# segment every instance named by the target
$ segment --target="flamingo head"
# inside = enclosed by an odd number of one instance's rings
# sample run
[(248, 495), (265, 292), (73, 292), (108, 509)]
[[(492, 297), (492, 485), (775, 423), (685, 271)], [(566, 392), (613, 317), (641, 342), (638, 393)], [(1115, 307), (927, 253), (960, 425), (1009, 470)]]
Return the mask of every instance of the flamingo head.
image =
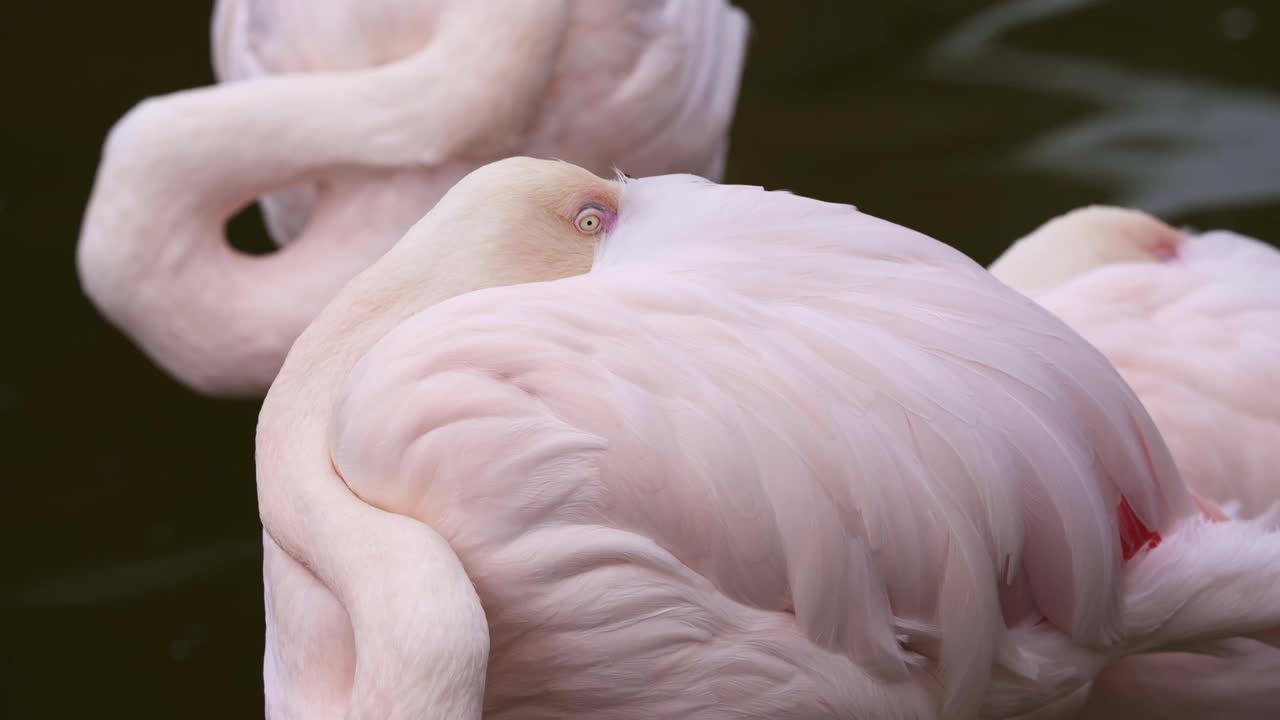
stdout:
[(990, 271), (1005, 283), (1023, 292), (1039, 291), (1059, 285), (1077, 275), (1111, 264), (1130, 263), (1167, 262), (1177, 259), (1186, 239), (1183, 234), (1159, 220), (1138, 210), (1101, 206), (1091, 206), (1075, 210), (1051, 220), (1017, 242), (990, 266)]
[[(601, 178), (580, 167), (560, 161), (512, 157), (480, 167), (461, 179), (418, 224), (411, 228), (382, 265), (404, 264), (402, 257), (417, 256), (416, 268), (454, 266), (483, 286), (545, 281), (584, 273), (590, 270), (599, 241), (613, 229), (618, 217), (621, 183)], [(433, 283), (444, 278), (433, 277)]]

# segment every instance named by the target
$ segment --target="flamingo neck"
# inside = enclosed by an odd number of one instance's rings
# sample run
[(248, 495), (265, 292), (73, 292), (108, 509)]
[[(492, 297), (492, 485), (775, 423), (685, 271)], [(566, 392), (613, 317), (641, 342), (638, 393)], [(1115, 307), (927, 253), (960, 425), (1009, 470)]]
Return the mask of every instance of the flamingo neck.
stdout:
[[(356, 671), (348, 716), (429, 717), (476, 720), (481, 717), (489, 633), (483, 609), (462, 564), (443, 537), (415, 520), (381, 510), (360, 500), (332, 464), (328, 433), (343, 382), (360, 359), (394, 327), (418, 311), (465, 290), (460, 280), (466, 257), (399, 244), (375, 265), (349, 283), (296, 341), (267, 397), (260, 415), (257, 444), (259, 506), (264, 528), (286, 553), (307, 567), (335, 596), (349, 614), (356, 643)], [(446, 278), (442, 283), (423, 282), (424, 266)]]

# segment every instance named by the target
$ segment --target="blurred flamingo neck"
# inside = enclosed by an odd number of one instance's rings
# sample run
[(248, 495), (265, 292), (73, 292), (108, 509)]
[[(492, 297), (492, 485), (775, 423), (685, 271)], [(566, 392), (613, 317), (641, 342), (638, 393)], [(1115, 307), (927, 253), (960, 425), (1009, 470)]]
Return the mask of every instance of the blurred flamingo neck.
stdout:
[[(135, 338), (151, 359), (188, 385), (210, 395), (257, 395), (269, 386), (293, 340), (329, 298), (367, 260), (353, 240), (334, 256), (334, 237), (321, 237), (307, 250), (310, 231), (282, 253), (265, 258), (242, 257), (226, 244), (221, 227), (235, 212), (258, 197), (347, 168), (381, 169), (438, 168), (458, 161), (506, 155), (531, 122), (549, 80), (568, 20), (568, 3), (503, 3), (504, 23), (492, 23), (494, 5), (480, 1), (451, 4), (439, 17), (439, 38), (408, 58), (364, 71), (299, 73), (181, 92), (139, 104), (112, 129), (84, 223), (78, 261), (85, 290), (106, 316)], [(493, 51), (514, 46), (521, 52)]]

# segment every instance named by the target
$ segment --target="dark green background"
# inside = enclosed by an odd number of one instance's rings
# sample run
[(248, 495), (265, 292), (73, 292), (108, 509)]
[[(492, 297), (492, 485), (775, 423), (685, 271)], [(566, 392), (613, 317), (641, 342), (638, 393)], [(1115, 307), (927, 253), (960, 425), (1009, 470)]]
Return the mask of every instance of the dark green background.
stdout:
[[(106, 129), (145, 96), (211, 83), (208, 32), (211, 2), (28, 3), (6, 10), (0, 227), (6, 249), (0, 376), (3, 580), (0, 607), (0, 716), (18, 718), (93, 716), (212, 718), (260, 717), (262, 629), (260, 554), (252, 455), (256, 403), (203, 400), (167, 379), (98, 315), (80, 293), (72, 261), (79, 225)], [(1010, 241), (1053, 215), (1084, 203), (1118, 201), (1117, 188), (1102, 177), (1067, 177), (1050, 169), (1028, 170), (1010, 162), (1030, 139), (1107, 111), (1083, 99), (948, 81), (926, 73), (920, 60), (945, 32), (990, 3), (941, 0), (796, 2), (740, 1), (756, 26), (734, 132), (728, 178), (843, 202), (924, 231), (987, 262)], [(1132, 70), (1280, 95), (1280, 5), (1199, 0), (1123, 0), (1017, 30), (1008, 41), (1022, 48), (1088, 58)], [(1273, 197), (1167, 216), (1171, 220), (1280, 240), (1280, 176)], [(1233, 41), (1220, 28), (1224, 10), (1252, 8), (1252, 34)], [(234, 221), (232, 233), (242, 247), (264, 247), (256, 209)], [(1152, 153), (1180, 151), (1166, 139), (1138, 137)], [(1279, 139), (1255, 154), (1256, 161), (1276, 165)], [(1225, 157), (1213, 171), (1227, 177), (1239, 167)]]

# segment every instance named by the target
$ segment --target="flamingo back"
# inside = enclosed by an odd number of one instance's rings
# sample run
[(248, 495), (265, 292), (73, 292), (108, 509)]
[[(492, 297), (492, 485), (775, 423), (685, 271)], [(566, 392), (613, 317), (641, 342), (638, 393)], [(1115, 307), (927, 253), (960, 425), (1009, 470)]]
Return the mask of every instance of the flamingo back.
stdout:
[(1043, 628), (1071, 643), (1102, 648), (1120, 641), (1124, 563), (1196, 511), (1151, 418), (1105, 358), (1060, 321), (942, 243), (846, 207), (749, 187), (716, 185), (683, 175), (627, 182), (617, 225), (587, 276), (469, 293), (433, 306), (401, 324), (361, 359), (342, 390), (331, 430), (332, 463), (354, 492), (371, 505), (417, 518), (437, 529), (460, 556), (484, 603), (492, 641), (485, 711), (495, 717), (973, 717), (985, 703), (995, 669), (1035, 675), (1037, 660), (1015, 645), (1008, 628)]
[(1103, 352), (1136, 391), (1165, 438), (1185, 479), (1196, 491), (1220, 503), (1236, 503), (1247, 517), (1266, 513), (1280, 498), (1275, 468), (1280, 467), (1280, 398), (1271, 389), (1280, 386), (1280, 293), (1275, 282), (1280, 275), (1280, 252), (1266, 244), (1234, 233), (1219, 231), (1188, 237), (1176, 257), (1165, 262), (1108, 264), (1037, 295), (1036, 300), (1059, 316)]

